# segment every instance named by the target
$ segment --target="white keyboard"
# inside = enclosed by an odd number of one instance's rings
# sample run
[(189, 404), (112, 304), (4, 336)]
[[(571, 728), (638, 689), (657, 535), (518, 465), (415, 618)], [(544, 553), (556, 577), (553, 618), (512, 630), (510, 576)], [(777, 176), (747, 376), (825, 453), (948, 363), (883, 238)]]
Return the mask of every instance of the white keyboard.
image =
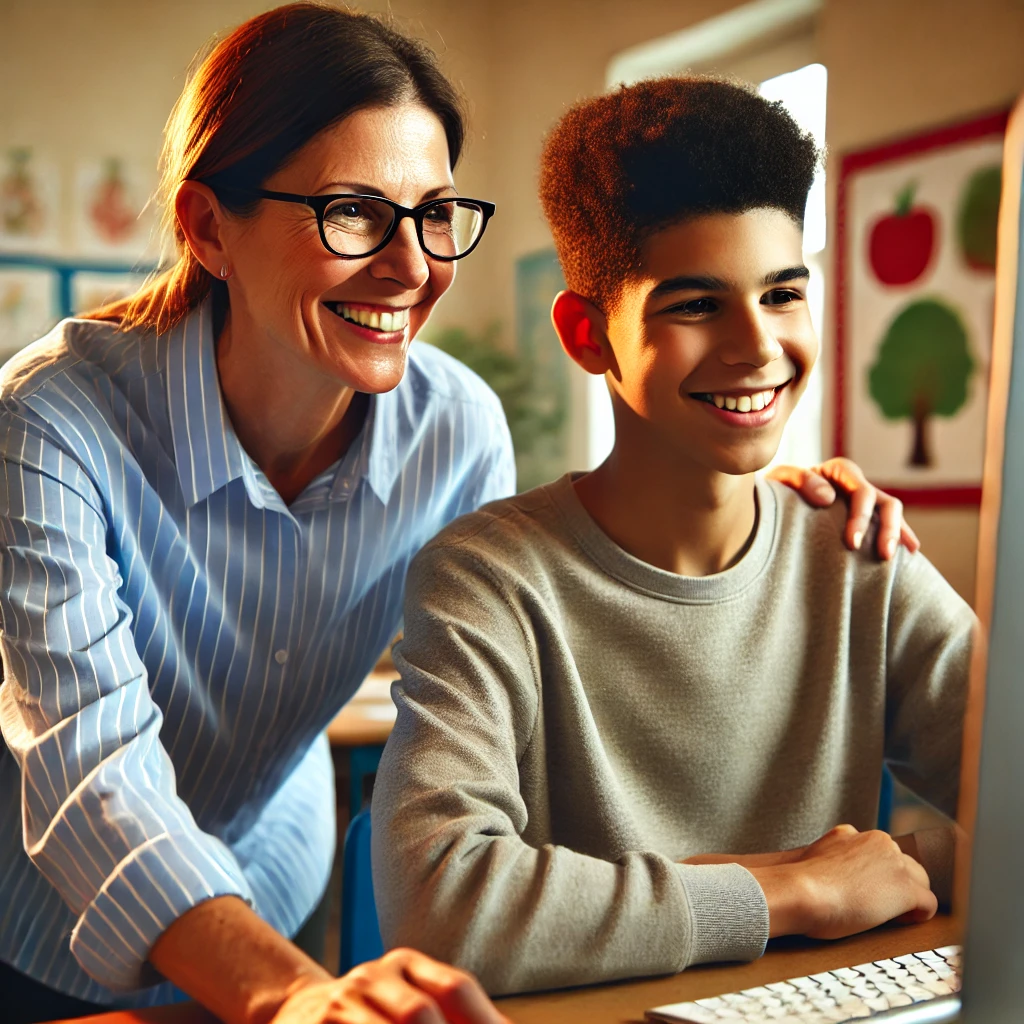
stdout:
[[(647, 1020), (680, 1024), (729, 1024), (736, 1022), (777, 1022), (781, 1024), (835, 1024), (857, 1018), (896, 1017), (896, 1009), (955, 995), (960, 989), (961, 947), (947, 946), (941, 948), (769, 984), (709, 998), (658, 1007), (647, 1011)], [(959, 999), (948, 998), (935, 1005), (936, 1013), (909, 1014), (916, 1020), (948, 1020), (953, 1018), (959, 1006)]]

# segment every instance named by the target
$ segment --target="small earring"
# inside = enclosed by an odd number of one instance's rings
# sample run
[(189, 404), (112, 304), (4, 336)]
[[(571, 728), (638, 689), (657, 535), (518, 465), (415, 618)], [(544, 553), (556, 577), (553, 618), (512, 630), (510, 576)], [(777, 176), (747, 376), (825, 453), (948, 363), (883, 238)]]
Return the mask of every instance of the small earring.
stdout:
[(229, 268), (227, 264), (222, 264), (219, 274), (221, 279), (226, 279), (230, 276), (230, 272)]

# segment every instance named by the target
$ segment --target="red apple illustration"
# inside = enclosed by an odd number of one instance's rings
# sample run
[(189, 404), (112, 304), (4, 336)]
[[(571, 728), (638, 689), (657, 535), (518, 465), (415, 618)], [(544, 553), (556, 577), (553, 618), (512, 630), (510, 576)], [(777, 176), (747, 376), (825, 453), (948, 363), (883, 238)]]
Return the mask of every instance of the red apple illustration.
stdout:
[(878, 218), (871, 228), (869, 240), (869, 257), (871, 266), (876, 276), (884, 285), (903, 285), (912, 283), (922, 275), (932, 259), (936, 233), (936, 216), (927, 208), (913, 205), (916, 183), (909, 183), (897, 196), (895, 212)]

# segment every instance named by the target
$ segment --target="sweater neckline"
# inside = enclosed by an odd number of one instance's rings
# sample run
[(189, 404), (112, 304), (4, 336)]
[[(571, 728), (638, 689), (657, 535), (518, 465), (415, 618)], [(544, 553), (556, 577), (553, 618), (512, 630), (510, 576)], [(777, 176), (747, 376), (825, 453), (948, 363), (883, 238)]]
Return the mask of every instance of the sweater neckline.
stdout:
[(655, 567), (628, 553), (611, 539), (589, 514), (576, 494), (573, 483), (582, 473), (568, 473), (545, 487), (553, 503), (563, 516), (570, 531), (593, 561), (603, 570), (623, 583), (650, 596), (687, 603), (716, 603), (735, 597), (753, 583), (767, 566), (774, 546), (777, 527), (778, 503), (771, 485), (759, 478), (755, 478), (755, 496), (758, 512), (753, 536), (739, 561), (724, 571), (703, 577), (684, 576)]

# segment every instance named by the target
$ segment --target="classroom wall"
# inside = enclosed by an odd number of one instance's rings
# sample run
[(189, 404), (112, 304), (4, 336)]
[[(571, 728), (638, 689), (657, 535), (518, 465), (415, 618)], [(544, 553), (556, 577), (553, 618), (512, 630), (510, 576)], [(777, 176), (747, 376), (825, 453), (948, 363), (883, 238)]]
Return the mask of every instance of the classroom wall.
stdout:
[[(366, 0), (363, 9), (391, 11), (400, 27), (423, 37), (440, 52), (444, 66), (468, 96), (473, 139), (456, 177), (463, 192), (495, 200), (499, 209), (481, 249), (461, 267), (456, 285), (438, 309), (437, 321), (478, 327), (496, 318), (512, 343), (514, 259), (550, 243), (535, 197), (537, 160), (543, 134), (570, 102), (603, 89), (607, 63), (619, 51), (718, 15), (734, 6), (732, 0), (393, 0)], [(182, 84), (188, 59), (209, 35), (273, 4), (244, 0), (2, 0), (0, 14), (0, 140), (29, 143), (67, 158), (113, 150), (155, 162), (162, 124)], [(818, 56), (829, 69), (828, 139), (832, 172), (842, 151), (1007, 103), (1024, 88), (1024, 1), (1015, 0), (824, 0), (817, 27)], [(972, 597), (978, 515), (972, 510), (912, 510), (908, 515), (932, 559), (962, 594)], [(822, 358), (829, 360), (831, 315), (827, 315)]]

